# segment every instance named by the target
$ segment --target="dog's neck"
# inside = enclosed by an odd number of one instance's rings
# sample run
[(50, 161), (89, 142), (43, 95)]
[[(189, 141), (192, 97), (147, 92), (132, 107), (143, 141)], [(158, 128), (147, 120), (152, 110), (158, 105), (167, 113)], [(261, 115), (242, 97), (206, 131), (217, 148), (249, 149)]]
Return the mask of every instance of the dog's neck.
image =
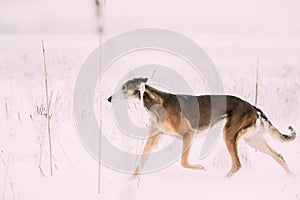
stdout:
[(165, 101), (169, 98), (170, 94), (165, 92), (160, 91), (155, 88), (148, 85), (145, 85), (145, 90), (143, 96), (144, 106), (148, 109), (149, 109), (154, 105), (156, 104), (163, 105)]

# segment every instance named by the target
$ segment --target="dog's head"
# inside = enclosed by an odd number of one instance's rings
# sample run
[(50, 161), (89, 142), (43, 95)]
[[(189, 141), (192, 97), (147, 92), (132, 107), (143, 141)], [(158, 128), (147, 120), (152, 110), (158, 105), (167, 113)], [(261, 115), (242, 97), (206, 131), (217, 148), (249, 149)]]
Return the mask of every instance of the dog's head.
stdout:
[[(148, 80), (148, 78), (135, 78), (133, 79), (132, 79), (123, 84), (121, 89), (123, 94), (125, 98), (139, 98), (140, 92), (143, 86)], [(109, 103), (110, 102), (112, 102), (113, 96), (115, 95), (113, 95), (108, 98)]]

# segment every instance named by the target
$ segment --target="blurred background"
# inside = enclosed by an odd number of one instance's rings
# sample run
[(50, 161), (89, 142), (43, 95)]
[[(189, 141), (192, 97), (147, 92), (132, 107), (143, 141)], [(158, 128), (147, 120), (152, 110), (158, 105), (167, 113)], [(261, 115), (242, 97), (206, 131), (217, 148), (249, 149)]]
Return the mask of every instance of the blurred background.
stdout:
[[(170, 29), (174, 29), (181, 32), (203, 34), (300, 34), (299, 12), (300, 2), (296, 0), (288, 0), (284, 1), (278, 0), (263, 0), (241, 1), (236, 0), (218, 1), (219, 0), (206, 1), (202, 0), (198, 1), (192, 0), (183, 1), (177, 0), (154, 0), (150, 1), (144, 0), (130, 0), (126, 1), (110, 0), (106, 0), (104, 12), (106, 29), (107, 34), (114, 34), (139, 27), (158, 27)], [(94, 0), (79, 0), (75, 1), (69, 0), (29, 0), (25, 1), (19, 0), (1, 0), (0, 5), (0, 33), (5, 34), (89, 34), (95, 31), (93, 25), (97, 11)]]

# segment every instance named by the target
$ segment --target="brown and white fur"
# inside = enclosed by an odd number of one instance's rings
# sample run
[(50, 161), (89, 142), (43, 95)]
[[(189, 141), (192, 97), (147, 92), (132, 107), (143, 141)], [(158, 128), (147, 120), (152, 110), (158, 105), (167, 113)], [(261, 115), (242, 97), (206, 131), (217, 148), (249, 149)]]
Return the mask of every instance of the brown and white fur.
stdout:
[[(238, 153), (238, 142), (242, 135), (247, 144), (263, 153), (272, 157), (275, 161), (281, 165), (288, 174), (292, 174), (286, 162), (283, 157), (269, 146), (264, 138), (264, 133), (267, 132), (282, 142), (292, 141), (297, 136), (292, 127), (289, 127), (291, 134), (283, 134), (276, 129), (267, 118), (265, 114), (259, 109), (238, 97), (226, 95), (208, 95), (194, 96), (178, 94), (173, 94), (161, 91), (146, 84), (148, 78), (136, 78), (126, 82), (122, 87), (122, 91), (126, 98), (140, 98), (142, 84), (145, 88), (143, 95), (143, 104), (152, 117), (150, 128), (150, 134), (145, 145), (141, 162), (141, 166), (137, 167), (135, 174), (137, 175), (139, 171), (144, 165), (147, 159), (147, 155), (156, 144), (163, 133), (166, 133), (181, 137), (183, 141), (181, 161), (181, 165), (186, 168), (195, 169), (205, 169), (200, 165), (191, 165), (188, 161), (188, 157), (190, 150), (191, 141), (196, 130), (202, 131), (210, 127), (218, 121), (225, 118), (226, 122), (223, 131), (223, 137), (227, 148), (231, 157), (232, 164), (227, 176), (231, 176), (241, 168), (241, 165)], [(187, 106), (192, 99), (197, 98), (199, 109), (196, 109), (192, 106), (188, 106), (181, 110), (182, 101)], [(225, 102), (225, 109), (221, 109), (221, 104)], [(111, 103), (113, 96), (107, 98)], [(214, 112), (214, 116), (210, 115)]]

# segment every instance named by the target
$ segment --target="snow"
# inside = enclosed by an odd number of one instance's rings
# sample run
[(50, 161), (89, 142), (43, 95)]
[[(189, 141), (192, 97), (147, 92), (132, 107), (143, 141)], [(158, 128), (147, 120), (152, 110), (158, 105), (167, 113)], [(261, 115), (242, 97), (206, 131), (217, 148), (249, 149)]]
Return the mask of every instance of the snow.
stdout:
[[(222, 139), (212, 153), (205, 160), (198, 160), (201, 144), (205, 136), (196, 136), (190, 159), (194, 163), (202, 163), (207, 171), (195, 171), (184, 169), (180, 166), (179, 161), (155, 173), (141, 175), (139, 184), (130, 174), (124, 174), (102, 165), (101, 178), (101, 195), (97, 194), (97, 163), (84, 148), (80, 141), (73, 118), (72, 101), (74, 85), (82, 63), (98, 44), (98, 37), (94, 35), (67, 36), (51, 35), (24, 36), (20, 35), (0, 35), (0, 44), (0, 118), (0, 195), (2, 199), (117, 199), (249, 199), (300, 199), (300, 169), (300, 143), (299, 138), (290, 143), (279, 143), (269, 138), (271, 146), (283, 155), (296, 177), (288, 177), (279, 165), (270, 158), (248, 147), (244, 142), (240, 142), (240, 152), (243, 168), (234, 176), (230, 178), (223, 177), (230, 166), (230, 160)], [(300, 129), (300, 37), (288, 35), (206, 35), (190, 34), (190, 36), (206, 50), (214, 62), (222, 79), (226, 93), (235, 95), (254, 103), (255, 72), (257, 57), (259, 57), (259, 86), (258, 105), (280, 130), (287, 130), (288, 125), (292, 125), (298, 133)], [(103, 93), (105, 97), (111, 94), (119, 78), (127, 71), (143, 64), (155, 63), (172, 66), (186, 78), (190, 80), (191, 87), (200, 94), (208, 91), (202, 79), (196, 76), (193, 70), (185, 63), (175, 56), (153, 51), (136, 52), (119, 59), (104, 74), (105, 89)], [(54, 169), (54, 177), (49, 176), (49, 151), (45, 112), (45, 101), (41, 42), (42, 38), (46, 42), (46, 57), (49, 79), (49, 89), (51, 96), (51, 126)], [(104, 111), (107, 117), (103, 129), (112, 131), (103, 133), (109, 140), (128, 152), (136, 142), (121, 135), (114, 123), (110, 105), (104, 101)], [(163, 148), (170, 142), (170, 137), (164, 137), (158, 148)], [(45, 176), (43, 177), (38, 167), (39, 162)], [(133, 115), (137, 112), (133, 107)]]

